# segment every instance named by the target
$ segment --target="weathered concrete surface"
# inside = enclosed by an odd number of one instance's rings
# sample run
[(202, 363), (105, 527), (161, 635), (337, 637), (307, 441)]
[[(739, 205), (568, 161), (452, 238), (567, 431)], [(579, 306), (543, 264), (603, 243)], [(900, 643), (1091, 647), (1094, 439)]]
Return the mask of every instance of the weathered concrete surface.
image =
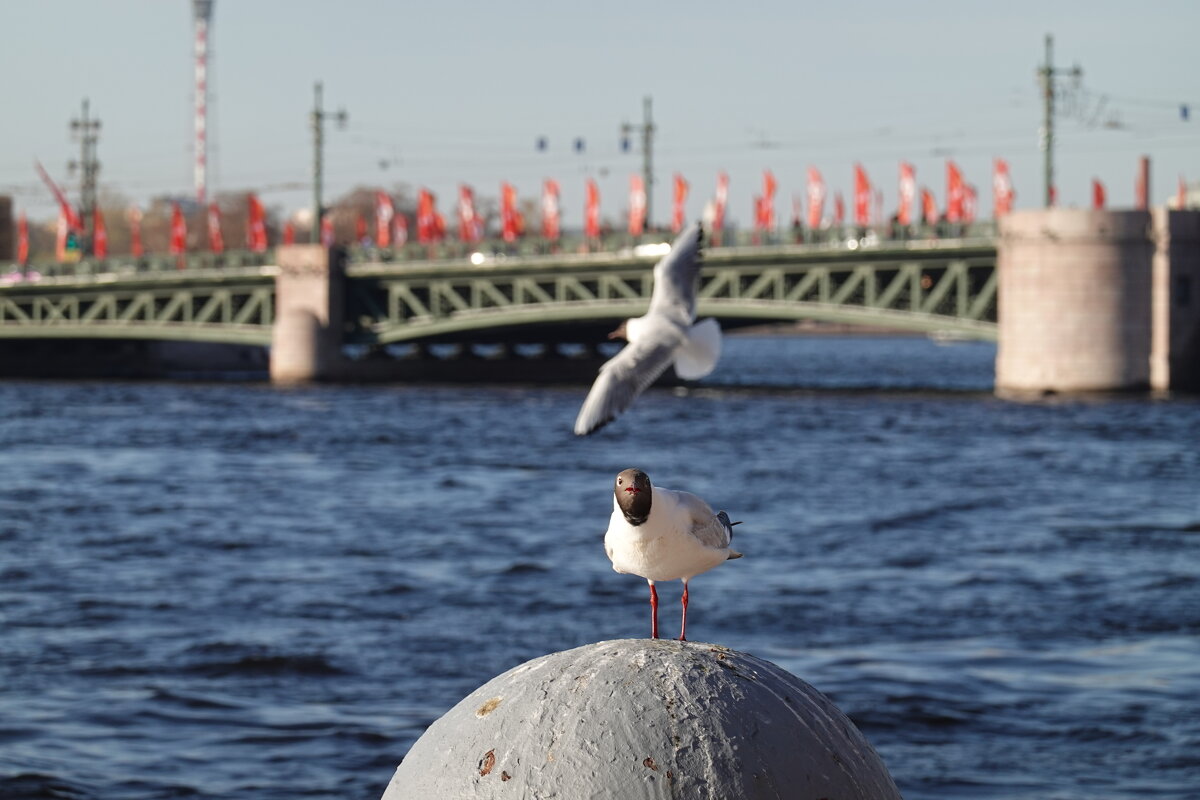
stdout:
[(339, 248), (326, 248), (320, 245), (291, 245), (278, 247), (279, 274), (276, 279), (276, 306), (270, 358), (270, 374), (272, 382), (295, 383), (339, 378), (343, 362), (341, 353), (344, 299), (344, 255)]
[(998, 343), (995, 386), (998, 393), (1079, 392), (1147, 388), (1150, 382), (1151, 278), (1152, 243), (1149, 230), (1150, 214), (1144, 211), (1112, 211), (1073, 209), (1046, 209), (1014, 212), (1001, 218), (998, 251)]
[(1200, 211), (1176, 210), (1157, 208), (1152, 212), (1155, 249), (1153, 260), (1152, 299), (1153, 319), (1150, 375), (1152, 389), (1200, 392)]
[(388, 785), (382, 800), (485, 798), (527, 798), (573, 800), (585, 798), (706, 798), (712, 800), (900, 798), (883, 762), (847, 717), (812, 686), (769, 662), (715, 645), (667, 640), (636, 639), (603, 642), (534, 659), (489, 681), (437, 720), (413, 746)]

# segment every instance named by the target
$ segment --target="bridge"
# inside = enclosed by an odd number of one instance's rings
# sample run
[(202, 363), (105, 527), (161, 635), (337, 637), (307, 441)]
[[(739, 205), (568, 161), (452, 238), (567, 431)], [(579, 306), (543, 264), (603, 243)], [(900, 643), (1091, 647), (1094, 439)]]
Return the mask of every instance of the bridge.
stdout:
[[(166, 269), (88, 264), (76, 272), (0, 285), (0, 374), (77, 374), (124, 375), (129, 364), (149, 362), (149, 350), (171, 346), (237, 349), (255, 354), (259, 373), (268, 365), (274, 380), (382, 380), (451, 377), (431, 364), (458, 361), (457, 375), (470, 380), (587, 379), (595, 374), (605, 333), (623, 318), (644, 312), (652, 290), (652, 265), (662, 252), (642, 246), (597, 253), (460, 253), (451, 258), (392, 261), (398, 254), (351, 254), (304, 244), (245, 259), (197, 260)], [(1193, 391), (1200, 387), (1200, 310), (1193, 287), (1200, 284), (1200, 212), (1051, 210), (1017, 212), (1005, 218), (998, 238), (936, 239), (878, 244), (870, 240), (709, 248), (699, 285), (699, 314), (718, 318), (726, 329), (765, 323), (809, 320), (997, 341), (997, 392), (1094, 391), (1135, 388)], [(518, 365), (541, 360), (541, 374)]]
[[(481, 257), (399, 263), (372, 261), (344, 264), (340, 308), (342, 344), (372, 351), (407, 343), (595, 345), (618, 320), (645, 312), (652, 288), (652, 267), (660, 252), (644, 246), (619, 252)], [(706, 251), (699, 289), (698, 314), (718, 318), (726, 329), (772, 322), (810, 320), (983, 339), (996, 338), (997, 287), (995, 246), (988, 240), (934, 240), (867, 248), (792, 245), (716, 248)], [(278, 285), (285, 272), (278, 264), (218, 266), (201, 263), (186, 269), (163, 269), (141, 272), (89, 270), (89, 274), (55, 276), (0, 288), (0, 351), (18, 340), (122, 340), (193, 342), (269, 347), (278, 316)]]

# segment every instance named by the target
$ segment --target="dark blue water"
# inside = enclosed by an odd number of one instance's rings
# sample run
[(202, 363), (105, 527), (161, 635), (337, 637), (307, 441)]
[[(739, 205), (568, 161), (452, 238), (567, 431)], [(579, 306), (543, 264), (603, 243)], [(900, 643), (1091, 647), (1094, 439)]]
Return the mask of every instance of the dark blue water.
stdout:
[[(907, 798), (1194, 798), (1200, 791), (1200, 402), (1136, 397), (1016, 404), (990, 397), (992, 347), (977, 344), (940, 347), (922, 339), (732, 339), (710, 389), (650, 392), (619, 422), (586, 441), (568, 435), (584, 388), (334, 387), (281, 391), (262, 385), (0, 382), (0, 798), (378, 798), (403, 754), (428, 723), (485, 680), (529, 658), (590, 642), (649, 634), (644, 581), (612, 572), (601, 548), (615, 472), (637, 464), (661, 484), (696, 491), (742, 520), (737, 539), (745, 556), (693, 581), (688, 634), (772, 659), (831, 695), (876, 745)], [(675, 629), (674, 583), (662, 587), (664, 629)]]

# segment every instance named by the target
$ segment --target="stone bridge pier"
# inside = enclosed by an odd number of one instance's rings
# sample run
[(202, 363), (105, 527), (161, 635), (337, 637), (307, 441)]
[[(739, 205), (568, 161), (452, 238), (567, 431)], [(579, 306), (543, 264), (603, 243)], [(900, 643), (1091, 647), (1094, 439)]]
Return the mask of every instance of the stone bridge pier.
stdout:
[(1001, 219), (998, 247), (998, 344), (995, 387), (1000, 395), (1014, 395), (1148, 389), (1196, 389), (1200, 366), (1200, 212), (1157, 209), (1153, 212), (1130, 210), (1043, 209), (1015, 212)]
[(1153, 211), (1152, 224), (1156, 246), (1152, 264), (1152, 328), (1150, 378), (1152, 389), (1200, 392), (1200, 212), (1158, 208)]
[(342, 376), (344, 361), (341, 351), (344, 325), (345, 253), (341, 248), (327, 248), (318, 244), (280, 246), (277, 250), (279, 273), (276, 279), (276, 304), (269, 366), (271, 382), (283, 384), (335, 380)]

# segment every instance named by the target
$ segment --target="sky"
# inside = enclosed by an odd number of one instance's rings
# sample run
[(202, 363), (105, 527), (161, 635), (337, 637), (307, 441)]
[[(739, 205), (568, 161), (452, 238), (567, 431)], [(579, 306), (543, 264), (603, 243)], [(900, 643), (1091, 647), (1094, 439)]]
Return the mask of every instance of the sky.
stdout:
[[(471, 184), (479, 197), (498, 197), (501, 181), (513, 182), (522, 198), (536, 197), (546, 177), (561, 183), (564, 226), (581, 226), (585, 180), (598, 180), (603, 215), (617, 220), (627, 205), (629, 175), (641, 171), (639, 147), (620, 151), (621, 123), (641, 124), (644, 96), (653, 98), (654, 223), (667, 222), (674, 173), (690, 181), (688, 216), (698, 217), (722, 169), (730, 175), (729, 220), (746, 226), (766, 168), (778, 179), (777, 215), (787, 221), (811, 165), (850, 202), (854, 163), (861, 163), (883, 196), (887, 214), (896, 206), (899, 161), (913, 163), (918, 181), (945, 203), (947, 159), (953, 159), (979, 191), (981, 215), (990, 216), (992, 158), (1009, 161), (1019, 209), (1042, 204), (1042, 156), (1037, 143), (1043, 105), (1034, 72), (1044, 59), (1044, 36), (1055, 35), (1055, 67), (1082, 67), (1079, 84), (1064, 78), (1056, 120), (1056, 183), (1061, 204), (1088, 206), (1094, 177), (1105, 183), (1110, 207), (1132, 206), (1138, 156), (1151, 157), (1153, 201), (1173, 197), (1179, 176), (1200, 184), (1200, 4), (1194, 0), (946, 2), (928, 0), (840, 2), (650, 2), (390, 2), (386, 0), (216, 0), (210, 36), (209, 192), (257, 190), (267, 205), (287, 215), (311, 205), (313, 146), (309, 121), (315, 81), (323, 81), (326, 110), (346, 109), (347, 126), (325, 126), (325, 203), (356, 187), (430, 187), (449, 219), (459, 184)], [(55, 203), (33, 170), (35, 157), (77, 198), (79, 180), (67, 170), (80, 151), (68, 128), (86, 97), (100, 122), (100, 190), (143, 204), (156, 195), (192, 196), (192, 31), (191, 0), (4, 0), (0, 4), (0, 189), (33, 219), (54, 217)], [(570, 146), (577, 137), (587, 143), (581, 155)]]

